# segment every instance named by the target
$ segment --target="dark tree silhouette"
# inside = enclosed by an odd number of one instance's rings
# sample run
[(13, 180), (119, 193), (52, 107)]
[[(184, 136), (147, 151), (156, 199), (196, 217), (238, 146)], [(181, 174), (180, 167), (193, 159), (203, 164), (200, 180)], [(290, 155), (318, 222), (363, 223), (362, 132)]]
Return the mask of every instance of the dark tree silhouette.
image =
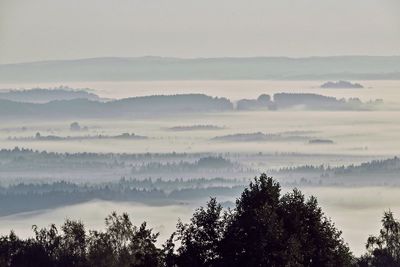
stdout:
[(178, 256), (175, 263), (179, 266), (213, 266), (220, 258), (220, 254), (218, 251), (220, 243), (223, 237), (226, 222), (225, 217), (222, 216), (222, 206), (218, 204), (215, 198), (211, 198), (206, 208), (201, 207), (195, 211), (191, 220), (190, 224), (184, 224), (180, 221), (178, 222), (176, 235), (181, 244), (178, 250)]
[[(215, 267), (226, 266), (277, 266), (355, 266), (355, 260), (332, 222), (325, 217), (315, 198), (305, 199), (304, 195), (297, 189), (282, 195), (280, 184), (264, 174), (254, 179), (237, 200), (234, 209), (225, 211), (215, 198), (211, 198), (205, 207), (201, 207), (195, 211), (189, 223), (178, 222), (176, 230), (160, 250), (155, 244), (158, 236), (143, 223), (138, 227), (133, 224), (127, 214), (120, 215), (113, 213), (106, 218), (104, 231), (94, 230), (87, 232), (82, 222), (66, 220), (60, 230), (54, 225), (44, 228), (33, 227), (34, 237), (22, 241), (12, 231), (9, 235), (0, 237), (0, 267), (11, 267), (18, 266), (47, 267), (59, 266), (78, 267), (175, 267), (188, 266), (192, 267), (205, 266)], [(360, 259), (359, 263), (365, 266), (397, 266), (399, 255), (399, 224), (390, 213), (384, 216), (384, 227), (379, 237), (371, 237), (368, 242), (370, 254)], [(393, 265), (379, 265), (383, 262)]]
[(138, 228), (132, 224), (128, 215), (125, 212), (122, 216), (118, 216), (115, 212), (106, 218), (106, 232), (91, 231), (89, 239), (90, 241), (88, 257), (90, 261), (94, 263), (94, 266), (115, 267), (120, 266), (134, 266), (153, 267), (161, 265), (161, 251), (155, 247), (155, 243), (159, 233), (153, 235), (152, 231), (146, 228), (146, 223), (142, 223), (140, 227)]
[(174, 264), (178, 266), (330, 266), (351, 266), (355, 263), (348, 247), (341, 237), (341, 232), (336, 229), (331, 221), (325, 217), (315, 198), (311, 197), (307, 201), (301, 192), (296, 189), (282, 196), (280, 185), (271, 178), (263, 174), (259, 178), (255, 178), (245, 190), (237, 201), (235, 209), (222, 215), (220, 207), (213, 198), (209, 203), (206, 209), (202, 208), (196, 211), (189, 225), (178, 224), (176, 239), (181, 241), (181, 246), (178, 250)]
[(12, 232), (7, 236), (0, 237), (0, 266), (48, 267), (69, 267), (73, 266), (80, 267), (154, 267), (162, 266), (162, 251), (155, 246), (155, 244), (158, 234), (153, 234), (151, 230), (146, 228), (145, 222), (139, 227), (134, 226), (127, 214), (118, 215), (114, 212), (106, 218), (106, 229), (104, 232), (98, 231), (90, 231), (88, 235), (85, 230), (84, 225), (80, 222), (67, 220), (61, 228), (62, 232), (60, 235), (56, 226), (52, 225), (48, 228), (40, 229), (34, 225), (33, 230), (36, 237), (25, 240), (21, 240)]
[(360, 258), (359, 263), (360, 266), (388, 267), (400, 267), (400, 222), (395, 219), (393, 213), (390, 211), (384, 213), (382, 220), (382, 228), (378, 236), (370, 236), (367, 241), (366, 248), (368, 252)]

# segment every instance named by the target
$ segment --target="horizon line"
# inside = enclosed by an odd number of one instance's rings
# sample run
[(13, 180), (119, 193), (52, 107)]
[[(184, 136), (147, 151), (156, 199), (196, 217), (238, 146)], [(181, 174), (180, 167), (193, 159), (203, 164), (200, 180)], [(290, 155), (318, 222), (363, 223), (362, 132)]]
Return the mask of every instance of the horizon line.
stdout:
[(301, 56), (297, 57), (293, 56), (232, 56), (210, 57), (184, 57), (162, 56), (154, 55), (132, 56), (108, 56), (88, 57), (84, 57), (65, 59), (53, 59), (41, 60), (25, 61), (9, 63), (0, 63), (0, 66), (15, 65), (29, 64), (48, 63), (63, 62), (84, 61), (88, 60), (111, 59), (129, 60), (138, 59), (150, 59), (173, 60), (183, 60), (181, 61), (190, 60), (227, 60), (231, 59), (235, 60), (246, 59), (276, 59), (299, 60), (309, 59), (334, 58), (343, 58), (358, 57), (381, 58), (391, 58), (400, 57), (400, 55), (372, 55), (352, 54), (347, 55), (343, 55), (321, 56)]

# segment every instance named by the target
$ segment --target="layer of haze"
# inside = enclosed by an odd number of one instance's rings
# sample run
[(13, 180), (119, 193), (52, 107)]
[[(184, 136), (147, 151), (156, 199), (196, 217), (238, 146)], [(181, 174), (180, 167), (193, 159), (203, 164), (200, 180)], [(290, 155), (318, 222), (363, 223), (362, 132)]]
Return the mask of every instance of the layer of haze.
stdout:
[(400, 2), (396, 0), (326, 0), (322, 1), (304, 0), (254, 1), (224, 0), (217, 1), (157, 0), (153, 1), (125, 0), (114, 1), (104, 0), (71, 0), (67, 1), (39, 0), (0, 0), (0, 64), (7, 63), (54, 59), (63, 59), (104, 56), (135, 56), (152, 55), (186, 57), (257, 56), (303, 56), (356, 54), (375, 55), (400, 55)]
[[(205, 114), (178, 114), (168, 117), (153, 117), (138, 119), (127, 119), (111, 120), (106, 118), (93, 120), (87, 119), (76, 119), (83, 125), (89, 127), (89, 131), (75, 135), (117, 135), (127, 132), (149, 137), (145, 140), (112, 140), (42, 141), (38, 142), (15, 140), (7, 140), (8, 137), (33, 137), (38, 132), (45, 136), (49, 135), (66, 136), (73, 135), (68, 128), (73, 119), (58, 121), (24, 119), (7, 122), (0, 127), (0, 147), (11, 149), (16, 146), (44, 150), (63, 152), (125, 152), (129, 153), (168, 152), (246, 152), (255, 153), (259, 152), (270, 153), (279, 152), (314, 153), (346, 155), (383, 156), (389, 157), (397, 155), (400, 150), (400, 143), (397, 137), (400, 131), (400, 115), (399, 81), (358, 81), (366, 88), (360, 89), (324, 89), (318, 88), (324, 81), (150, 81), (148, 82), (101, 82), (67, 83), (74, 88), (92, 88), (94, 93), (106, 98), (121, 98), (157, 94), (202, 93), (213, 96), (226, 97), (234, 101), (244, 98), (256, 98), (261, 94), (271, 94), (282, 92), (314, 93), (343, 98), (359, 97), (363, 101), (383, 99), (386, 105), (395, 110), (361, 111), (316, 111), (288, 110), (276, 112), (266, 111), (248, 111)], [(311, 146), (305, 141), (299, 142), (226, 142), (217, 143), (209, 140), (215, 137), (241, 133), (276, 133), (307, 130), (316, 132), (309, 134), (314, 138), (333, 140), (335, 144)], [(215, 125), (224, 128), (217, 131), (178, 132), (165, 131), (167, 128), (184, 125)], [(46, 84), (0, 84), (0, 88), (29, 88), (37, 86), (44, 88), (61, 85), (56, 83)], [(27, 131), (18, 131), (23, 127), (28, 127)]]
[[(297, 159), (283, 160), (276, 159), (271, 162), (263, 162), (255, 161), (250, 163), (263, 169), (310, 164), (325, 164), (331, 166), (364, 162), (373, 157), (389, 158), (399, 154), (400, 148), (399, 136), (400, 130), (399, 91), (400, 81), (357, 81), (364, 85), (365, 89), (324, 89), (318, 88), (324, 81), (193, 81), (163, 82), (124, 82), (78, 83), (64, 84), (73, 87), (90, 87), (102, 97), (115, 98), (143, 95), (185, 93), (204, 93), (216, 96), (226, 96), (234, 101), (243, 98), (254, 98), (263, 93), (272, 94), (278, 92), (308, 92), (334, 96), (338, 98), (360, 97), (364, 101), (381, 97), (393, 110), (361, 111), (308, 111), (304, 110), (256, 111), (234, 111), (217, 113), (179, 114), (163, 117), (108, 119), (110, 118), (84, 119), (79, 120), (80, 126), (87, 126), (89, 130), (82, 132), (70, 132), (70, 125), (73, 120), (20, 119), (11, 121), (4, 121), (0, 128), (0, 148), (12, 148), (16, 146), (35, 149), (62, 152), (123, 152), (132, 153), (155, 152), (209, 152), (256, 153), (261, 152), (272, 155), (276, 152), (301, 153)], [(365, 251), (364, 245), (369, 234), (378, 234), (382, 213), (389, 208), (394, 211), (396, 218), (400, 213), (400, 200), (399, 187), (311, 187), (302, 189), (307, 195), (312, 194), (317, 197), (326, 213), (343, 232), (343, 237), (357, 256)], [(4, 234), (13, 228), (22, 236), (29, 235), (32, 224), (44, 226), (54, 223), (61, 224), (66, 217), (81, 219), (91, 228), (103, 228), (103, 218), (113, 210), (129, 212), (136, 225), (145, 220), (160, 233), (162, 243), (174, 229), (178, 216), (186, 222), (197, 205), (146, 206), (135, 203), (93, 202), (24, 214), (0, 217), (0, 234)], [(305, 141), (247, 142), (217, 142), (210, 140), (214, 137), (240, 133), (281, 133), (290, 131), (305, 132), (313, 138), (333, 140), (333, 144), (311, 145)], [(98, 140), (26, 141), (7, 139), (11, 137), (34, 137), (37, 131), (45, 135), (70, 136), (99, 135), (113, 136), (127, 132), (149, 137), (144, 140)], [(201, 131), (179, 132), (167, 130), (173, 126), (214, 125), (221, 128)], [(0, 88), (29, 88), (37, 86), (48, 87), (56, 86), (60, 84), (1, 84)], [(53, 173), (43, 173), (42, 178), (52, 177)], [(90, 175), (79, 180), (91, 179)], [(331, 157), (320, 157), (329, 153)], [(303, 156), (311, 153), (311, 157)]]
[[(215, 1), (169, 0), (142, 1), (138, 0), (68, 0), (0, 0), (0, 64), (57, 59), (68, 59), (111, 56), (130, 57), (152, 55), (192, 58), (203, 57), (289, 56), (294, 57), (346, 55), (400, 55), (400, 0), (279, 0), (256, 0), (252, 1), (226, 0)], [(399, 81), (358, 81), (366, 88), (354, 90), (319, 89), (322, 81), (151, 81), (147, 82), (79, 82), (65, 84), (74, 88), (92, 88), (100, 97), (119, 98), (157, 94), (196, 93), (227, 97), (233, 101), (243, 98), (255, 98), (264, 93), (291, 92), (314, 93), (342, 98), (358, 97), (364, 101), (380, 98), (393, 110), (332, 112), (295, 110), (279, 111), (230, 112), (215, 114), (181, 114), (176, 117), (122, 120), (99, 119), (95, 120), (79, 120), (80, 125), (90, 127), (87, 133), (73, 133), (68, 129), (72, 120), (55, 121), (23, 119), (3, 123), (0, 127), (0, 148), (20, 147), (61, 152), (125, 152), (132, 153), (155, 152), (197, 152), (270, 153), (279, 152), (317, 154), (314, 158), (299, 159), (293, 162), (268, 162), (261, 166), (277, 167), (296, 165), (300, 160), (334, 165), (349, 160), (344, 156), (377, 157), (391, 157), (399, 154), (400, 112)], [(303, 189), (305, 193), (316, 195), (327, 215), (331, 217), (356, 255), (362, 254), (368, 234), (377, 234), (382, 213), (390, 207), (399, 217), (400, 205), (399, 188), (377, 187), (317, 187)], [(93, 202), (30, 213), (0, 217), (0, 235), (8, 232), (12, 226), (22, 236), (29, 236), (31, 224), (45, 226), (51, 223), (60, 224), (67, 217), (81, 219), (91, 228), (103, 228), (103, 218), (113, 210), (128, 211), (136, 225), (145, 220), (161, 234), (161, 243), (172, 233), (179, 216), (186, 222), (194, 210), (190, 205), (148, 206), (135, 203)], [(215, 142), (210, 140), (216, 136), (242, 133), (279, 133), (288, 131), (310, 131), (313, 138), (333, 140), (334, 144), (310, 145), (306, 142)], [(25, 141), (7, 139), (11, 137), (33, 137), (37, 132), (46, 135), (68, 136), (91, 134), (117, 135), (127, 132), (150, 137), (144, 140)], [(166, 130), (173, 126), (216, 125), (223, 129), (194, 132), (175, 132)], [(61, 84), (0, 84), (0, 89), (14, 88), (53, 87)], [(324, 159), (319, 159), (318, 154), (336, 155), (335, 161)]]
[(250, 99), (254, 99), (263, 94), (273, 94), (282, 92), (293, 93), (311, 93), (340, 98), (351, 98), (356, 97), (364, 101), (379, 99), (383, 99), (387, 105), (400, 104), (400, 99), (398, 91), (400, 84), (400, 80), (373, 80), (351, 81), (361, 83), (364, 87), (362, 90), (358, 89), (323, 89), (319, 87), (327, 80), (313, 81), (304, 80), (294, 81), (252, 80), (216, 80), (186, 81), (182, 80), (178, 81), (172, 81), (110, 81), (88, 82), (64, 82), (66, 83), (52, 82), (10, 83), (0, 83), (0, 90), (14, 88), (14, 89), (45, 88), (52, 88), (66, 85), (72, 88), (88, 88), (92, 89), (94, 93), (104, 98), (114, 98), (118, 99), (132, 97), (154, 95), (193, 94), (199, 93), (217, 97), (226, 97), (232, 101), (236, 101), (245, 98)]
[[(159, 244), (163, 243), (175, 229), (178, 218), (187, 223), (194, 210), (194, 206), (181, 205), (159, 206), (146, 206), (141, 204), (98, 201), (91, 202), (38, 212), (19, 214), (4, 217), (0, 217), (0, 234), (5, 234), (9, 232), (10, 226), (21, 236), (26, 237), (32, 235), (31, 227), (34, 223), (40, 227), (46, 227), (51, 223), (61, 225), (66, 218), (82, 220), (89, 229), (102, 229), (104, 225), (104, 218), (113, 211), (126, 212), (131, 216), (133, 222), (138, 225), (145, 220), (156, 231), (160, 232)], [(392, 210), (396, 215), (400, 213), (400, 199), (399, 188), (377, 187), (345, 188), (313, 187), (300, 189), (308, 196), (313, 195), (317, 197), (326, 215), (330, 217), (337, 227), (343, 231), (343, 237), (349, 244), (353, 253), (358, 256), (365, 252), (365, 244), (368, 236), (378, 234), (381, 218), (385, 210)], [(198, 206), (206, 204), (202, 201)], [(284, 192), (291, 189), (285, 188)]]

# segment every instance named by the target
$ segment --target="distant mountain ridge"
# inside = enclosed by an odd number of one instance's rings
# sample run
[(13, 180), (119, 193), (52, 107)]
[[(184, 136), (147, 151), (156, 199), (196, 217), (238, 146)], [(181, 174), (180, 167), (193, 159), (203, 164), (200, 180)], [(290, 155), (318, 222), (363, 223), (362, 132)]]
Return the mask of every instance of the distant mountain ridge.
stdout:
[(51, 82), (94, 81), (121, 81), (154, 80), (252, 80), (274, 79), (279, 80), (321, 80), (332, 79), (336, 80), (343, 79), (355, 80), (372, 79), (400, 79), (400, 56), (343, 56), (298, 58), (276, 57), (222, 58), (199, 58), (187, 59), (149, 56), (145, 57), (128, 58), (118, 57), (96, 58), (69, 60), (58, 60), (0, 65), (0, 82)]

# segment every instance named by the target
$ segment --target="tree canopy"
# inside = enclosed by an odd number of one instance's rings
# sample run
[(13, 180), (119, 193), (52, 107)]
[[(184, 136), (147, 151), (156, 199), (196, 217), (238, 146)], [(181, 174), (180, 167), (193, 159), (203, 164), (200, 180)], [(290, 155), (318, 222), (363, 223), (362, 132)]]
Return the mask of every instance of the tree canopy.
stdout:
[(194, 214), (190, 223), (185, 225), (179, 224), (175, 239), (181, 241), (181, 246), (176, 252), (176, 266), (315, 266), (351, 266), (353, 262), (353, 256), (341, 237), (341, 232), (337, 230), (332, 222), (326, 218), (317, 203), (316, 199), (312, 197), (306, 200), (303, 194), (296, 189), (289, 193), (281, 195), (280, 184), (263, 174), (250, 183), (237, 201), (234, 209), (223, 213), (220, 205), (216, 203), (215, 199), (211, 199), (206, 208), (200, 208)]
[(367, 241), (366, 248), (368, 252), (364, 255), (363, 255), (359, 261), (361, 267), (367, 266), (386, 267), (400, 267), (400, 222), (394, 218), (393, 212), (389, 211), (384, 213), (384, 215), (381, 221), (382, 223), (382, 228), (380, 231), (378, 236), (370, 236)]
[(395, 267), (400, 265), (400, 225), (391, 212), (386, 212), (382, 220), (383, 227), (378, 236), (369, 236), (367, 244), (367, 253), (357, 260), (352, 254), (349, 248), (342, 238), (341, 233), (335, 226), (330, 219), (325, 216), (314, 197), (306, 198), (297, 188), (283, 195), (279, 183), (264, 174), (254, 179), (244, 190), (232, 209), (225, 209), (212, 197), (205, 207), (201, 207), (196, 210), (188, 223), (178, 221), (177, 229), (162, 246), (157, 246), (158, 233), (154, 233), (145, 223), (135, 227), (127, 213), (119, 215), (114, 212), (105, 219), (105, 227), (103, 231), (93, 230), (87, 231), (81, 221), (66, 220), (59, 230), (54, 224), (46, 228), (33, 227), (33, 238), (21, 239), (13, 232), (0, 238), (0, 266), (9, 267), (44, 267), (49, 266), (106, 267), (159, 267), (204, 266), (209, 267), (232, 266), (300, 266), (373, 266), (377, 267), (386, 266)]
[(133, 266), (142, 267), (151, 267), (162, 266), (161, 260), (162, 250), (155, 247), (155, 242), (158, 235), (151, 232), (153, 231), (147, 228), (145, 222), (139, 227), (134, 226), (126, 213), (119, 215), (113, 213), (105, 219), (106, 228), (105, 231), (99, 231), (93, 230), (86, 233), (83, 223), (76, 221), (66, 220), (60, 232), (54, 224), (47, 228), (40, 229), (33, 225), (34, 237), (23, 240), (19, 239), (12, 231), (8, 236), (4, 236), (0, 238), (0, 266), (32, 267), (63, 266), (68, 267), (72, 266), (83, 267), (89, 266), (108, 267), (129, 267)]

